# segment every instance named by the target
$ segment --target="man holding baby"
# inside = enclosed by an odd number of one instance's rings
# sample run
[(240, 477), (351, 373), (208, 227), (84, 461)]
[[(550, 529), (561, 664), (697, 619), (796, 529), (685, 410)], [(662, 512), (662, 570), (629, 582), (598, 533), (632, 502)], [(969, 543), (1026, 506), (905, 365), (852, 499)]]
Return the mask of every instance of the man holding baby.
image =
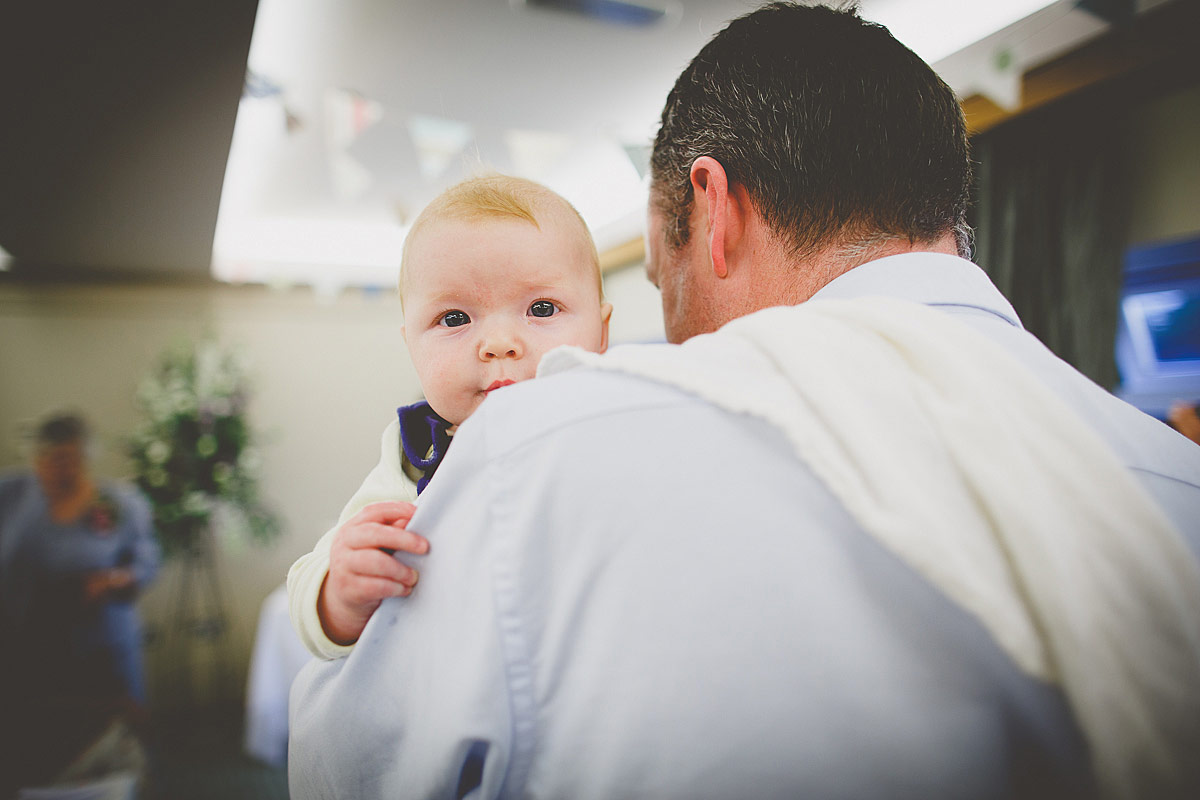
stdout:
[(407, 526), (429, 542), (417, 591), (382, 603), (347, 658), (311, 666), (293, 688), (290, 772), (293, 797), (798, 798), (1186, 797), (1196, 790), (1200, 703), (1200, 452), (1183, 437), (1105, 393), (1039, 345), (982, 271), (967, 260), (970, 165), (963, 117), (951, 90), (913, 53), (852, 11), (778, 3), (730, 23), (687, 67), (667, 99), (652, 158), (648, 274), (661, 290), (669, 345), (616, 348), (602, 355), (580, 348), (555, 349), (542, 360), (538, 378), (496, 392), (463, 423)]

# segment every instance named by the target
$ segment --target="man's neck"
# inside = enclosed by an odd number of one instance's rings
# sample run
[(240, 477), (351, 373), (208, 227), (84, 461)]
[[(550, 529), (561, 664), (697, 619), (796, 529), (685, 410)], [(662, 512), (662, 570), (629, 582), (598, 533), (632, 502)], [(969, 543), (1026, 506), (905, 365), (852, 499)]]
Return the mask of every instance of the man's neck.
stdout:
[(812, 255), (796, 259), (792, 263), (792, 269), (780, 275), (789, 285), (780, 288), (790, 296), (791, 305), (809, 300), (815, 293), (838, 277), (861, 265), (891, 256), (916, 252), (927, 252), (958, 255), (957, 243), (953, 234), (949, 233), (932, 242), (911, 242), (905, 239), (879, 237), (830, 246)]
[(792, 252), (756, 213), (748, 219), (736, 258), (735, 279), (723, 292), (721, 312), (712, 316), (722, 323), (772, 306), (797, 305), (810, 299), (815, 293), (835, 279), (861, 265), (887, 257), (911, 252), (926, 252), (958, 255), (956, 238), (952, 232), (929, 242), (911, 242), (906, 239), (893, 237), (870, 237), (836, 243), (810, 254), (800, 255)]

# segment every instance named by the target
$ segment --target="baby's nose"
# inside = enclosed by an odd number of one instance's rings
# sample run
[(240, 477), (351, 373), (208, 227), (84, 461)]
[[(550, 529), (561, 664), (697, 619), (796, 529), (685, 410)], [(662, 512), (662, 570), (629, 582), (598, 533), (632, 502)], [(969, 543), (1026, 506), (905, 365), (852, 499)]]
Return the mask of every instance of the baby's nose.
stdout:
[(495, 326), (486, 332), (480, 347), (480, 359), (485, 360), (492, 360), (500, 358), (520, 358), (523, 354), (523, 346), (519, 336), (512, 330), (506, 326)]
[(513, 358), (517, 356), (517, 350), (511, 347), (506, 349), (499, 346), (489, 346), (484, 348), (482, 355), (486, 359), (492, 359), (504, 357), (509, 358)]

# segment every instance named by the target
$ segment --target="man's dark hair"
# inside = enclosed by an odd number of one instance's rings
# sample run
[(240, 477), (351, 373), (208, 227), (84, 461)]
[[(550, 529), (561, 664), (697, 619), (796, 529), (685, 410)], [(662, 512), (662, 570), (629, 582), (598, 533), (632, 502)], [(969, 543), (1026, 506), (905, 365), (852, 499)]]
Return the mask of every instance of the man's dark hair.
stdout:
[(87, 444), (89, 439), (89, 429), (86, 421), (82, 416), (74, 413), (56, 413), (49, 416), (40, 422), (35, 432), (35, 442), (41, 446), (77, 443)]
[(853, 7), (848, 10), (775, 2), (732, 22), (702, 49), (679, 77), (666, 102), (651, 158), (652, 201), (664, 215), (667, 243), (676, 249), (687, 243), (693, 196), (688, 172), (696, 157), (711, 156), (721, 163), (731, 180), (744, 186), (767, 225), (799, 255), (808, 255), (831, 244), (868, 244), (882, 237), (929, 243), (953, 231), (961, 254), (970, 255), (970, 230), (965, 221), (971, 178), (965, 120), (953, 92), (922, 59), (892, 37), (887, 28), (862, 20)]

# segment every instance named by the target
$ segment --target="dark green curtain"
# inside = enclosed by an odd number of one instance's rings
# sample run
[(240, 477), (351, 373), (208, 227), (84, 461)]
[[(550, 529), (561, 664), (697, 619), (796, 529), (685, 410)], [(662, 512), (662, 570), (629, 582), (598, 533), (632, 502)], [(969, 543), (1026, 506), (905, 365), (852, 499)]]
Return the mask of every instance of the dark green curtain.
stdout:
[(972, 144), (977, 173), (971, 221), (976, 232), (975, 259), (1016, 308), (1026, 328), (1062, 358), (1105, 388), (1112, 388), (1119, 382), (1113, 354), (1124, 248), (1128, 245), (1130, 137), (1124, 115), (1113, 118), (1111, 99), (1092, 97), (1026, 116), (974, 137)]

